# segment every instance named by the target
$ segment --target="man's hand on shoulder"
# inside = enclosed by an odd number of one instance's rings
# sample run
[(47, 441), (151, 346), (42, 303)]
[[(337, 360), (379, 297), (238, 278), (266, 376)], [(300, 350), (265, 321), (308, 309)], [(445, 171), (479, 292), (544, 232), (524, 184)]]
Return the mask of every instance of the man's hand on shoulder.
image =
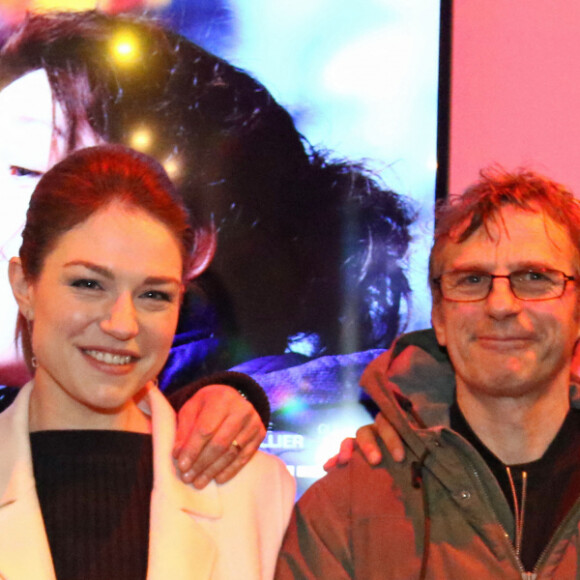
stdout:
[(344, 465), (348, 463), (352, 457), (356, 445), (359, 447), (364, 457), (370, 465), (376, 465), (380, 463), (382, 459), (382, 453), (378, 443), (378, 438), (382, 439), (388, 451), (396, 462), (400, 462), (404, 459), (405, 453), (403, 444), (398, 434), (389, 422), (388, 422), (381, 413), (378, 413), (373, 424), (363, 426), (357, 430), (356, 439), (352, 438), (347, 438), (341, 442), (339, 453), (328, 460), (324, 465), (324, 469), (327, 471), (338, 465)]
[(259, 415), (252, 405), (234, 388), (228, 385), (217, 384), (205, 386), (198, 391), (183, 405), (178, 414), (177, 435), (173, 454), (175, 458), (183, 480), (201, 489), (215, 478), (218, 483), (224, 483), (233, 478), (255, 453), (265, 436), (266, 430)]

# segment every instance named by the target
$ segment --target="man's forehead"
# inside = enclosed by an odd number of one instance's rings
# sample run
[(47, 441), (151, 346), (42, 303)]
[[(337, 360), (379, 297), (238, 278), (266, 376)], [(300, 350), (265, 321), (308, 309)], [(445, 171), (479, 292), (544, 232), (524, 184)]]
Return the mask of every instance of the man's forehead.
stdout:
[[(568, 263), (575, 266), (580, 262), (580, 255), (568, 229), (564, 225), (557, 222), (541, 208), (526, 209), (510, 205), (498, 209), (495, 213), (465, 239), (462, 240), (462, 235), (469, 226), (469, 219), (452, 230), (440, 249), (438, 261), (447, 269), (449, 261), (455, 262), (465, 259), (486, 262), (500, 258), (517, 262), (548, 261), (546, 265), (554, 267)], [(560, 264), (551, 263), (555, 260)]]
[[(491, 240), (495, 240), (505, 232), (509, 236), (509, 227), (512, 221), (520, 221), (523, 217), (532, 216), (535, 218), (540, 218), (545, 224), (547, 219), (553, 221), (551, 217), (541, 208), (535, 204), (527, 208), (520, 207), (509, 204), (499, 207), (492, 213), (483, 217), (482, 223), (476, 228), (473, 227), (474, 216), (470, 215), (456, 225), (451, 228), (449, 238), (453, 242), (460, 243), (476, 235), (485, 233)], [(466, 232), (471, 228), (474, 229), (466, 237)]]

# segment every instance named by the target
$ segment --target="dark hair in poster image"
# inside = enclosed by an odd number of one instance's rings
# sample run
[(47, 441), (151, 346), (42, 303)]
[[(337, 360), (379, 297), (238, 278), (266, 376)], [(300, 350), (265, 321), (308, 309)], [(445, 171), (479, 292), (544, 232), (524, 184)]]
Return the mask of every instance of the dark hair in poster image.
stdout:
[[(29, 71), (46, 69), (55, 100), (61, 104), (67, 117), (66, 138), (70, 151), (79, 146), (80, 130), (86, 122), (102, 140), (135, 146), (135, 140), (145, 132), (151, 137), (144, 150), (175, 170), (171, 174), (191, 213), (201, 216), (206, 227), (218, 231), (216, 260), (189, 297), (190, 316), (203, 315), (214, 333), (226, 339), (201, 366), (200, 371), (211, 365), (226, 366), (259, 356), (279, 354), (292, 347), (292, 340), (306, 341), (308, 354), (334, 354), (387, 346), (402, 327), (401, 308), (410, 291), (401, 263), (408, 246), (410, 215), (404, 201), (357, 164), (329, 161), (329, 156), (313, 150), (298, 133), (290, 116), (256, 80), (196, 45), (146, 19), (105, 15), (98, 12), (29, 15), (3, 49), (0, 62), (4, 86)], [(113, 49), (124, 38), (136, 43), (133, 60), (121, 61)]]

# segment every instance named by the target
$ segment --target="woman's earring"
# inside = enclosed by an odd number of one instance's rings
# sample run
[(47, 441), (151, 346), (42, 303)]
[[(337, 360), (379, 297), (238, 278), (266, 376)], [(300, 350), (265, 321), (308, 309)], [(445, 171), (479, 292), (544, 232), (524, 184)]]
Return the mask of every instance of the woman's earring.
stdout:
[[(33, 316), (32, 312), (29, 311), (26, 316), (27, 325), (28, 329), (28, 336), (30, 343), (30, 348), (32, 352), (32, 330), (33, 326), (32, 322)], [(30, 363), (33, 368), (38, 368), (38, 362), (36, 356), (32, 353), (31, 359), (30, 358)]]

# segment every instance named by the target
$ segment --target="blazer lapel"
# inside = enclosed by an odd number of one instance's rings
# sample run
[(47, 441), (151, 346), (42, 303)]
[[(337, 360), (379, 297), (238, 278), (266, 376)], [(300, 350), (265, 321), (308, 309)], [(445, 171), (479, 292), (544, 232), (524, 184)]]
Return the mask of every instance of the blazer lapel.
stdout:
[(30, 393), (33, 384), (28, 383), (21, 391), (12, 405), (0, 415), (0, 440), (2, 444), (2, 451), (0, 455), (0, 578), (15, 579), (55, 580), (54, 569), (36, 490), (33, 472), (28, 429), (28, 413)]
[[(177, 475), (171, 453), (175, 432), (175, 416), (173, 410), (155, 387), (148, 392), (148, 402), (152, 410), (154, 477), (154, 486), (151, 502), (149, 557), (147, 580), (210, 580), (217, 556), (216, 544), (199, 522), (221, 518), (223, 509), (218, 486), (213, 482), (201, 491), (183, 483)], [(56, 580), (34, 480), (28, 430), (28, 413), (31, 382), (21, 390), (12, 406), (0, 415), (0, 439), (2, 446), (0, 457), (0, 580)]]
[(218, 486), (213, 482), (203, 490), (197, 490), (181, 481), (178, 477), (171, 453), (175, 434), (175, 414), (165, 399), (155, 387), (148, 392), (148, 402), (151, 407), (153, 438), (154, 488), (152, 493), (148, 573), (147, 580), (192, 580), (209, 580), (212, 576), (217, 556), (217, 548), (214, 541), (197, 520), (213, 520), (221, 517), (223, 509)]

